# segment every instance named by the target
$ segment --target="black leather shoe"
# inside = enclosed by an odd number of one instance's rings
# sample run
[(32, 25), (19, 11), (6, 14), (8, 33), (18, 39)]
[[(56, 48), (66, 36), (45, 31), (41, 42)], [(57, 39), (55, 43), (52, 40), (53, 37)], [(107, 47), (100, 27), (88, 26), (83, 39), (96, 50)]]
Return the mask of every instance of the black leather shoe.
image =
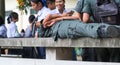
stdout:
[(97, 32), (98, 32), (99, 37), (104, 37), (102, 38), (111, 37), (119, 37), (120, 35), (120, 28), (119, 28), (115, 26), (109, 26), (107, 29), (105, 25), (99, 27)]

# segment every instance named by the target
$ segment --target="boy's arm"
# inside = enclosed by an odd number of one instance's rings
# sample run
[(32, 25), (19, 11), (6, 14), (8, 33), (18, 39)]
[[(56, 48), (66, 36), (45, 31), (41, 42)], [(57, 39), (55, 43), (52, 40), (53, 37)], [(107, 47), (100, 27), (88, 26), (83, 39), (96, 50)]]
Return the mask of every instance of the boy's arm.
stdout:
[(83, 13), (83, 17), (82, 21), (86, 23), (89, 22), (90, 18), (90, 15), (87, 13)]
[(81, 16), (80, 13), (76, 12), (68, 12), (61, 15), (53, 14), (51, 14), (47, 15), (43, 22), (43, 24), (45, 28), (53, 25), (57, 22), (64, 19), (77, 19), (81, 20)]

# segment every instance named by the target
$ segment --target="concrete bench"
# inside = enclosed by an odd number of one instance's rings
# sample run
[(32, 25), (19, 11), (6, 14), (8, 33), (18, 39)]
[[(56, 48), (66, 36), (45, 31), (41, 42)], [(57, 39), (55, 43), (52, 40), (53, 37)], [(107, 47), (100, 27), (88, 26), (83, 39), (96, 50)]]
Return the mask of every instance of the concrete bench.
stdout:
[(10, 39), (0, 39), (0, 46), (5, 47), (33, 47), (31, 46), (38, 47), (115, 47), (119, 48), (120, 46), (120, 38), (105, 38), (101, 39), (91, 38), (86, 38), (72, 39), (58, 39), (58, 41), (55, 41), (51, 38), (36, 38), (38, 39), (32, 38), (12, 38)]
[[(72, 58), (72, 48), (75, 47), (100, 47), (104, 48), (102, 47), (116, 48), (120, 48), (120, 38), (107, 38), (101, 39), (87, 38), (71, 39), (58, 39), (58, 41), (55, 41), (51, 38), (36, 38), (38, 39), (32, 38), (15, 38), (11, 39), (0, 39), (0, 46), (3, 47), (46, 47), (46, 60), (45, 58), (44, 62), (49, 62), (42, 65), (54, 65), (59, 61), (57, 60), (64, 60), (63, 62), (67, 60), (68, 61), (69, 60), (73, 59)], [(89, 62), (86, 64), (76, 61), (77, 62), (70, 61), (69, 62), (69, 63), (67, 62), (66, 63), (66, 64), (62, 64), (62, 63), (59, 65), (68, 65), (68, 64), (74, 62), (72, 63), (74, 64), (75, 62), (75, 65), (80, 65), (80, 64), (84, 65), (88, 65), (89, 63)], [(120, 63), (114, 63), (116, 64), (112, 63), (114, 64), (110, 63), (104, 63), (106, 64), (102, 63), (104, 64), (101, 63), (100, 65), (116, 65), (120, 64)], [(92, 62), (92, 65), (95, 64), (97, 64), (97, 62)], [(54, 61), (50, 63), (49, 61)], [(23, 62), (22, 60), (21, 62)], [(5, 63), (4, 65), (6, 65)], [(34, 63), (33, 65), (35, 65)], [(55, 61), (55, 64), (54, 63)], [(70, 64), (71, 65), (73, 64)]]

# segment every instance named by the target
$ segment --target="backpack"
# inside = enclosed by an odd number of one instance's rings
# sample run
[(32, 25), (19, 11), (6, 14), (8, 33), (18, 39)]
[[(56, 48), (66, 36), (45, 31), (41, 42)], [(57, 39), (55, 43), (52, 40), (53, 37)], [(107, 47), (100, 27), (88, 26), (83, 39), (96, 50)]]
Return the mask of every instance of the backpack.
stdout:
[(95, 6), (94, 16), (97, 22), (98, 21), (100, 23), (106, 23), (111, 24), (115, 24), (119, 25), (120, 24), (119, 20), (120, 22), (119, 17), (120, 19), (119, 8), (118, 6), (115, 2), (115, 0), (94, 0), (96, 1)]

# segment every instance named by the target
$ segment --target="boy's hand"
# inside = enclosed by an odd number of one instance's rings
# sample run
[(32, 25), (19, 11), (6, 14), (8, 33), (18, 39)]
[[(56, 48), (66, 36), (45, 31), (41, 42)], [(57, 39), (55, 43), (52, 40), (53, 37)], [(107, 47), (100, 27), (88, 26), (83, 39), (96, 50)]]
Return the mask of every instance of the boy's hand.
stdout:
[(36, 27), (39, 28), (40, 26), (40, 22), (36, 22)]
[(54, 19), (49, 21), (48, 21), (43, 25), (44, 27), (45, 28), (53, 26), (56, 22), (56, 20)]

